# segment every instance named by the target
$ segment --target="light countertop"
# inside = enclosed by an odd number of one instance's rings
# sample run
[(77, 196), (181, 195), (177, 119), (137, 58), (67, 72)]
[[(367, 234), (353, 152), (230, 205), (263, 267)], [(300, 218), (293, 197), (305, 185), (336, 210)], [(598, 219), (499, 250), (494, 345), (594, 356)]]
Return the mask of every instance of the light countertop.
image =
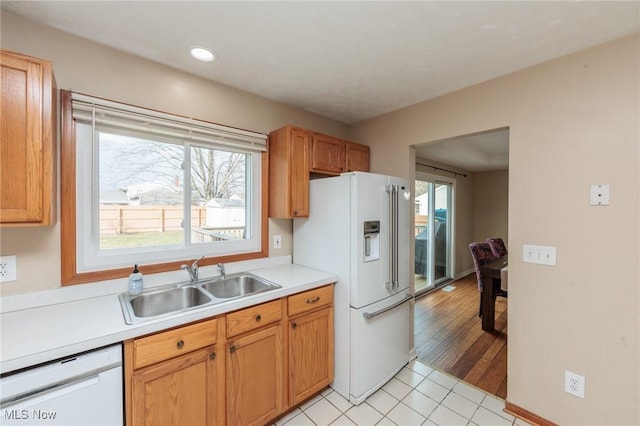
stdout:
[(132, 325), (126, 325), (118, 297), (121, 292), (78, 299), (56, 300), (51, 304), (15, 310), (0, 314), (1, 339), (0, 354), (0, 374), (38, 364), (169, 328), (229, 312), (335, 282), (337, 277), (331, 274), (289, 263), (249, 271), (254, 274), (281, 286), (281, 288), (245, 297), (158, 318)]

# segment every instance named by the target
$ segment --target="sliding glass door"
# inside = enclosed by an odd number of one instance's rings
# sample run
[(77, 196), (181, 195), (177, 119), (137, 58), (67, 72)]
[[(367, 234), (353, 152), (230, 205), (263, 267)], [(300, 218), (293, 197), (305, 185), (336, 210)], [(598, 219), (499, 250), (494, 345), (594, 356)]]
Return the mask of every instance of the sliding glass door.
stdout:
[(415, 255), (415, 287), (417, 295), (451, 279), (451, 273), (452, 209), (453, 183), (431, 179), (425, 176), (417, 176), (420, 178), (415, 181), (415, 228), (414, 233)]

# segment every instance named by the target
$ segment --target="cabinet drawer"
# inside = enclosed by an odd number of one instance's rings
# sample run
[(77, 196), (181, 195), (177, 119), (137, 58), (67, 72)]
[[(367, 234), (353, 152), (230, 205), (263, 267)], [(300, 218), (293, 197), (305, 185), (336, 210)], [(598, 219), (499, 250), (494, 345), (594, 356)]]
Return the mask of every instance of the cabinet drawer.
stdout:
[(208, 346), (215, 344), (217, 335), (217, 319), (213, 319), (163, 332), (134, 340), (133, 349), (134, 369), (136, 369)]
[(288, 297), (288, 308), (289, 316), (293, 316), (302, 313), (313, 310), (317, 308), (331, 304), (333, 301), (333, 285), (329, 285), (294, 295)]
[(231, 313), (226, 316), (226, 325), (227, 337), (232, 337), (274, 322), (280, 321), (281, 317), (281, 300), (274, 301), (251, 307)]

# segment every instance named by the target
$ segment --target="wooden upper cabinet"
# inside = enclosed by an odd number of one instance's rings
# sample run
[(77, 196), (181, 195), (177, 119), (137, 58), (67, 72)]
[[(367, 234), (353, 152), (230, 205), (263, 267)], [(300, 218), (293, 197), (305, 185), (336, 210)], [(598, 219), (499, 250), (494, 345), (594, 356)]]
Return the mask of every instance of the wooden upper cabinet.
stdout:
[(359, 171), (369, 172), (370, 154), (370, 150), (368, 146), (363, 145), (351, 142), (346, 142), (346, 172)]
[(329, 136), (317, 133), (313, 133), (312, 141), (311, 162), (311, 171), (323, 173), (339, 174), (345, 171), (345, 142), (339, 139)]
[(311, 159), (311, 172), (330, 175), (337, 175), (344, 172), (361, 171), (369, 171), (369, 147), (364, 145), (346, 141), (333, 137), (316, 133), (313, 133)]
[(310, 163), (309, 158), (311, 139), (311, 133), (306, 130), (291, 126), (287, 126), (270, 133), (269, 138), (269, 217), (284, 218), (309, 217), (309, 186), (310, 172), (309, 167)]
[(1, 129), (0, 152), (0, 222), (3, 226), (52, 225), (55, 221), (55, 139), (56, 135), (55, 120), (56, 85), (50, 62), (7, 51), (1, 51), (0, 78), (1, 82), (0, 103)]
[(311, 173), (316, 177), (336, 176), (346, 171), (369, 171), (369, 147), (355, 143), (292, 126), (286, 126), (269, 133), (269, 216), (273, 218), (283, 218), (287, 219), (305, 217), (309, 217), (309, 184)]

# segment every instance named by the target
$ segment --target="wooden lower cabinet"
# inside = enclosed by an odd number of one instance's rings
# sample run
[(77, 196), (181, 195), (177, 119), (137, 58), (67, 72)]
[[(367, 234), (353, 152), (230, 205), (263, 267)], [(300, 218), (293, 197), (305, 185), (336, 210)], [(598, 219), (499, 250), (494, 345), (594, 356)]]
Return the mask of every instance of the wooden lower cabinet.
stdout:
[(281, 332), (281, 326), (277, 324), (242, 336), (227, 342), (226, 361), (226, 397), (227, 425), (261, 425), (277, 416), (283, 411), (284, 401), (283, 346)]
[(294, 406), (320, 391), (330, 384), (333, 379), (333, 308), (325, 308), (318, 311), (299, 316), (289, 321), (289, 405)]
[(132, 377), (132, 390), (133, 398), (131, 419), (134, 425), (216, 425), (218, 417), (216, 400), (217, 386), (216, 357), (216, 350), (214, 346), (193, 352), (137, 370)]
[(124, 347), (126, 424), (130, 426), (151, 425), (232, 425), (237, 426), (266, 424), (322, 390), (333, 381), (333, 284), (242, 309), (202, 321), (126, 341)]

